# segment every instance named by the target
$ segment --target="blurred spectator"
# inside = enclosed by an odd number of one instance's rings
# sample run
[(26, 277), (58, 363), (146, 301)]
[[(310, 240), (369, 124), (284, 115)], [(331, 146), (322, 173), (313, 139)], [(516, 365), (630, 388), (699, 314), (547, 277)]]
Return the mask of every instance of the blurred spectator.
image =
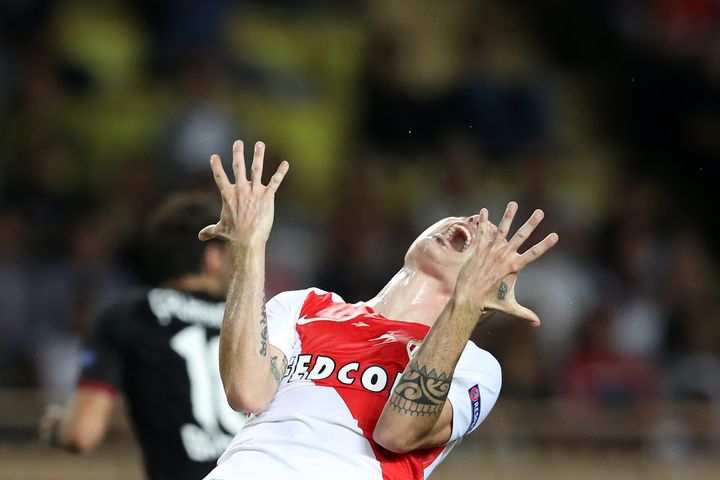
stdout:
[(621, 185), (612, 201), (612, 220), (601, 229), (597, 237), (604, 274), (601, 281), (605, 301), (615, 307), (614, 322), (612, 329), (612, 343), (617, 350), (629, 355), (655, 357), (660, 355), (666, 328), (662, 314), (662, 308), (657, 297), (666, 266), (664, 259), (665, 254), (658, 220), (661, 207), (658, 200), (659, 194), (655, 187), (640, 180), (630, 179)]
[(564, 361), (574, 346), (577, 333), (584, 316), (597, 304), (595, 269), (587, 257), (586, 228), (582, 212), (577, 205), (559, 196), (556, 187), (560, 177), (561, 165), (557, 159), (558, 152), (548, 146), (537, 145), (532, 148), (527, 148), (518, 159), (517, 186), (519, 190), (515, 197), (519, 203), (518, 219), (528, 219), (535, 208), (542, 208), (546, 213), (546, 218), (526, 242), (525, 246), (539, 241), (552, 231), (558, 232), (563, 240), (552, 255), (541, 259), (524, 273), (523, 282), (518, 285), (518, 298), (535, 309), (543, 323), (537, 334), (544, 364), (553, 371)]
[(206, 178), (208, 161), (210, 154), (221, 152), (239, 136), (239, 132), (234, 122), (231, 111), (223, 94), (225, 77), (222, 64), (212, 55), (205, 56), (198, 53), (187, 55), (182, 63), (183, 67), (180, 76), (180, 110), (170, 129), (170, 136), (168, 146), (172, 162), (163, 169), (169, 180), (176, 186), (188, 183), (199, 177)]
[[(554, 229), (562, 237), (558, 248), (528, 269), (517, 293), (544, 321), (537, 331), (511, 321), (477, 330), (475, 338), (502, 358), (506, 393), (519, 397), (555, 397), (577, 400), (592, 413), (604, 401), (634, 407), (659, 396), (699, 404), (699, 409), (667, 415), (657, 426), (657, 451), (673, 459), (699, 451), (716, 452), (719, 444), (718, 253), (711, 248), (720, 242), (720, 216), (708, 213), (720, 200), (716, 181), (720, 151), (720, 8), (714, 0), (621, 0), (614, 2), (482, 2), (483, 16), (460, 17), (472, 8), (446, 8), (442, 22), (418, 6), (401, 23), (457, 46), (425, 55), (417, 39), (387, 16), (373, 19), (370, 4), (295, 1), (241, 2), (214, 0), (110, 2), (122, 21), (103, 24), (90, 3), (28, 0), (0, 3), (0, 386), (64, 389), (72, 384), (78, 335), (85, 329), (89, 311), (106, 296), (140, 279), (139, 230), (148, 211), (168, 189), (212, 186), (207, 159), (247, 133), (291, 154), (292, 168), (279, 199), (276, 222), (268, 249), (268, 294), (309, 283), (340, 292), (350, 301), (372, 296), (401, 262), (405, 241), (442, 216), (470, 214), (487, 205), (495, 222), (508, 199), (518, 200), (525, 219), (535, 207), (545, 209), (546, 219), (531, 241)], [(438, 81), (409, 81), (414, 53), (422, 51), (423, 70)], [(514, 48), (533, 60), (509, 75), (502, 61), (515, 62)], [(105, 46), (117, 39), (121, 59), (104, 68)], [(467, 25), (473, 29), (430, 32), (438, 24)], [(324, 183), (310, 178), (335, 180), (334, 189), (322, 190)], [(104, 30), (120, 29), (100, 42), (96, 37)], [(74, 64), (77, 45), (84, 52), (79, 67)], [(114, 88), (101, 88), (100, 71)], [(319, 157), (292, 162), (297, 154)], [(403, 6), (386, 8), (403, 16)]]
[(537, 334), (544, 364), (553, 370), (566, 359), (576, 345), (576, 336), (584, 317), (596, 301), (592, 272), (575, 257), (568, 254), (564, 249), (560, 249), (552, 256), (538, 261), (523, 278), (523, 284), (517, 293), (519, 300), (533, 308), (540, 317), (543, 323)]
[[(266, 268), (266, 293), (268, 298), (280, 292), (297, 289), (301, 285), (315, 284), (317, 272), (326, 252), (322, 247), (327, 235), (320, 220), (321, 210), (304, 208), (295, 200), (299, 181), (298, 176), (290, 174), (283, 181), (283, 188), (287, 194), (277, 196), (272, 234), (267, 245)], [(274, 154), (270, 151), (266, 153), (265, 161), (266, 169), (272, 172), (285, 156)]]
[(687, 303), (682, 311), (678, 311), (672, 319), (672, 327), (674, 349), (667, 363), (665, 379), (666, 396), (673, 400), (683, 402), (685, 409), (681, 415), (664, 415), (655, 430), (655, 446), (657, 453), (667, 460), (686, 460), (689, 456), (701, 453), (712, 455), (720, 454), (720, 321), (720, 310), (717, 304), (717, 299), (707, 298), (697, 298), (693, 301)]
[(156, 206), (159, 198), (169, 189), (169, 180), (159, 171), (160, 165), (157, 159), (161, 154), (149, 151), (137, 153), (121, 160), (115, 168), (114, 181), (107, 187), (102, 209), (107, 230), (115, 245), (119, 262), (126, 268), (139, 278), (144, 278), (142, 247), (142, 230), (148, 215)]
[(371, 194), (373, 187), (382, 181), (380, 171), (367, 165), (357, 165), (347, 173), (344, 180), (338, 187), (338, 197), (335, 202), (330, 223), (330, 229), (326, 234), (326, 244), (320, 247), (325, 254), (318, 275), (318, 286), (329, 291), (338, 292), (348, 303), (375, 296), (384, 284), (384, 280), (392, 276), (401, 265), (402, 256), (394, 256), (396, 235), (391, 220), (377, 198)]
[(519, 398), (532, 399), (548, 397), (554, 391), (554, 385), (549, 379), (547, 366), (548, 362), (541, 349), (538, 335), (540, 330), (531, 327), (524, 322), (520, 322), (515, 319), (501, 318), (499, 327), (492, 327), (497, 322), (494, 318), (491, 325), (479, 327), (473, 339), (479, 345), (487, 344), (489, 349), (494, 352), (501, 363), (503, 370), (503, 395)]
[(676, 347), (668, 365), (666, 382), (668, 391), (671, 397), (680, 398), (703, 398), (720, 408), (720, 321), (720, 310), (712, 299), (698, 299), (691, 303), (687, 304), (684, 310), (679, 312), (674, 319), (676, 339), (675, 343)]
[(460, 128), (472, 128), (472, 132), (479, 137), (492, 155), (505, 159), (512, 158), (513, 154), (546, 137), (550, 132), (546, 92), (539, 78), (531, 78), (503, 79), (493, 72), (486, 52), (489, 39), (484, 33), (473, 26), (465, 41), (462, 59), (462, 71), (459, 82), (451, 97), (450, 109), (452, 113), (448, 121)]
[(33, 319), (33, 341), (37, 348), (41, 385), (52, 394), (67, 393), (74, 385), (82, 338), (87, 332), (94, 312), (100, 302), (105, 302), (133, 282), (123, 266), (116, 264), (114, 239), (110, 238), (106, 220), (100, 212), (89, 209), (77, 213), (67, 233), (68, 257), (43, 265), (36, 279), (35, 292), (44, 301), (34, 304)]
[(185, 0), (181, 3), (165, 0), (153, 0), (149, 1), (133, 1), (132, 4), (138, 16), (145, 24), (152, 36), (151, 62), (158, 73), (177, 73), (179, 66), (185, 64), (188, 54), (192, 52), (208, 52), (211, 56), (217, 54), (221, 49), (227, 11), (232, 2), (228, 0)]
[[(663, 303), (669, 313), (681, 312), (694, 307), (697, 302), (706, 302), (708, 298), (713, 298), (716, 294), (718, 282), (712, 259), (705, 242), (694, 229), (685, 228), (680, 230), (672, 237), (669, 249), (667, 273), (662, 289)], [(674, 340), (669, 334), (670, 348), (672, 349), (675, 344)]]
[(439, 99), (412, 93), (402, 82), (400, 73), (402, 61), (401, 54), (402, 49), (398, 39), (395, 35), (378, 34), (371, 39), (367, 54), (366, 71), (362, 79), (360, 97), (362, 104), (360, 118), (360, 128), (363, 136), (376, 148), (406, 155), (394, 157), (401, 161), (408, 153), (434, 146), (443, 119), (438, 116)]
[(632, 356), (617, 351), (612, 342), (612, 334), (613, 314), (611, 308), (599, 308), (589, 314), (585, 320), (579, 332), (579, 338), (575, 351), (567, 362), (560, 384), (562, 398), (591, 406), (618, 403), (629, 403), (657, 398), (661, 392), (658, 366), (649, 357)]
[(33, 317), (31, 313), (33, 305), (38, 302), (37, 293), (33, 288), (34, 273), (29, 247), (30, 227), (20, 208), (0, 204), (0, 387), (33, 385), (36, 379), (32, 368), (32, 325)]
[(679, 466), (684, 466), (688, 460), (698, 459), (701, 454), (715, 459), (720, 452), (720, 411), (717, 404), (704, 396), (691, 396), (684, 399), (683, 408), (671, 411), (659, 421), (653, 432), (654, 442), (654, 453), (664, 461), (677, 462)]
[(438, 178), (433, 180), (432, 189), (426, 194), (427, 199), (421, 208), (414, 209), (413, 214), (416, 226), (420, 231), (441, 218), (452, 216), (472, 215), (484, 206), (491, 207), (485, 202), (494, 193), (486, 191), (492, 185), (487, 177), (489, 172), (486, 167), (486, 156), (477, 143), (468, 134), (454, 133), (447, 135), (442, 144), (435, 167), (438, 172)]
[(37, 255), (50, 257), (62, 254), (62, 243), (65, 226), (79, 204), (80, 200), (79, 186), (81, 175), (77, 159), (65, 143), (57, 139), (37, 139), (29, 144), (29, 150), (19, 165), (20, 177), (11, 185), (9, 196), (22, 207), (32, 227), (31, 241)]

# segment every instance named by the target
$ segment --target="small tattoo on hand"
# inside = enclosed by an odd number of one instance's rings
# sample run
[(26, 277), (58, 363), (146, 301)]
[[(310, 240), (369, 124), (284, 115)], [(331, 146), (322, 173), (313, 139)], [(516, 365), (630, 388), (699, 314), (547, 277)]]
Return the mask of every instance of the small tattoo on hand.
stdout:
[(501, 281), (499, 286), (498, 295), (498, 299), (500, 300), (504, 300), (506, 296), (508, 288), (506, 282)]

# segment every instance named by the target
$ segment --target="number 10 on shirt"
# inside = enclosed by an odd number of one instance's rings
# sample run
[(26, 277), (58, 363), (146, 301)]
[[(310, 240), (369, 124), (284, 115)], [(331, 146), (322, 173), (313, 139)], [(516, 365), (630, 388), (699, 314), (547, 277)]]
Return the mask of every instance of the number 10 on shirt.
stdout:
[[(232, 410), (226, 401), (218, 366), (219, 344), (219, 336), (207, 337), (205, 329), (199, 326), (188, 326), (173, 336), (170, 342), (171, 348), (185, 360), (190, 386), (190, 397), (194, 419), (207, 436), (207, 445), (203, 447), (196, 443), (205, 443), (203, 436), (196, 433), (187, 436), (183, 431), (183, 438), (188, 455), (192, 457), (211, 457), (217, 449), (217, 438), (211, 437), (227, 436), (219, 430), (219, 426), (230, 434), (234, 434), (245, 424), (246, 416)], [(192, 445), (188, 445), (189, 436), (193, 437)], [(221, 454), (224, 448), (219, 450)]]

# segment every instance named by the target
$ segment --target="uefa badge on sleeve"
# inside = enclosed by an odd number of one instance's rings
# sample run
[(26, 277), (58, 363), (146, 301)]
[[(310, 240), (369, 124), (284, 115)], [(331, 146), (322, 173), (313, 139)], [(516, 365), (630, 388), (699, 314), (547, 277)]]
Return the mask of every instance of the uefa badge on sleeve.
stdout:
[(470, 398), (472, 415), (470, 424), (468, 428), (465, 433), (466, 435), (470, 432), (477, 426), (480, 416), (480, 395), (479, 386), (476, 384), (468, 390), (469, 398)]

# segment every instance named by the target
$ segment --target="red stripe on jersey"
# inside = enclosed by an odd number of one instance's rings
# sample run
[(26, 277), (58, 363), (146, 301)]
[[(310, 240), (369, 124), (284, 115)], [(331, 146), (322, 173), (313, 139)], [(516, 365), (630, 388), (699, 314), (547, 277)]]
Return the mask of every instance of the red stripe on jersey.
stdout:
[(107, 383), (101, 381), (93, 380), (81, 380), (78, 384), (78, 388), (86, 388), (103, 391), (107, 393), (111, 396), (115, 396), (117, 393), (117, 389), (113, 386)]
[[(335, 373), (323, 379), (312, 379), (316, 385), (332, 387), (338, 392), (370, 444), (381, 466), (384, 480), (424, 479), (424, 471), (440, 454), (444, 447), (419, 450), (404, 454), (396, 454), (383, 448), (373, 440), (374, 429), (396, 378), (405, 368), (409, 360), (407, 343), (413, 340), (421, 341), (430, 329), (424, 324), (389, 320), (378, 314), (368, 307), (334, 302), (330, 293), (321, 295), (311, 292), (306, 299), (301, 310), (297, 328), (301, 342), (303, 355), (313, 355), (313, 361), (319, 356), (331, 357), (335, 365)], [(387, 378), (386, 385), (381, 389), (383, 370)], [(337, 373), (342, 367), (353, 365), (343, 374)], [(313, 365), (309, 364), (308, 371), (312, 370)]]

